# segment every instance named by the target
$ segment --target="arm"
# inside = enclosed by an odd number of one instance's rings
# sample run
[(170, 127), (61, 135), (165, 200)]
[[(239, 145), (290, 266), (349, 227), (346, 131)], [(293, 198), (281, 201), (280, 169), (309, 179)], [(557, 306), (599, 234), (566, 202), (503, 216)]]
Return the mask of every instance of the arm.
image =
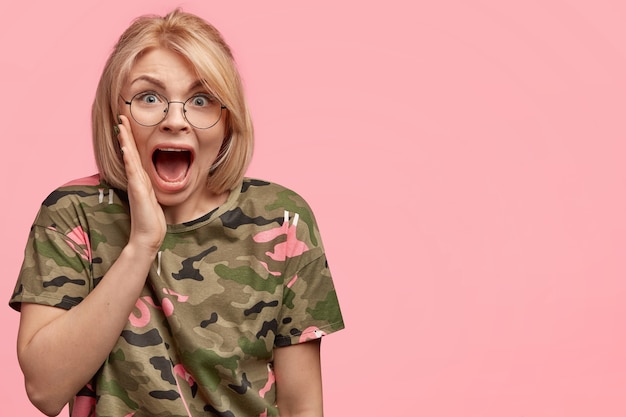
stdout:
[(124, 151), (124, 161), (128, 178), (128, 191), (131, 210), (131, 229), (129, 241), (120, 256), (107, 272), (97, 287), (77, 306), (68, 311), (54, 307), (32, 304), (22, 304), (17, 347), (20, 365), (24, 374), (26, 390), (31, 402), (45, 414), (53, 416), (58, 414), (65, 405), (93, 376), (105, 360), (119, 337), (142, 290), (151, 265), (165, 235), (166, 225), (163, 213), (152, 191), (150, 180), (141, 166), (127, 118), (123, 118), (119, 139)]
[(274, 369), (276, 380), (277, 403), (279, 408), (281, 417), (323, 417), (322, 387), (320, 353), (321, 339), (310, 341), (286, 347), (276, 348), (274, 352)]
[(147, 273), (146, 261), (141, 261), (142, 267), (138, 268), (137, 256), (133, 256), (129, 250), (125, 249), (120, 257), (97, 287), (77, 306), (68, 311), (58, 308), (35, 304), (23, 304), (21, 310), (20, 327), (18, 337), (18, 358), (24, 375), (27, 393), (32, 403), (46, 415), (57, 415), (68, 401), (90, 380), (105, 360), (117, 340), (140, 293)]

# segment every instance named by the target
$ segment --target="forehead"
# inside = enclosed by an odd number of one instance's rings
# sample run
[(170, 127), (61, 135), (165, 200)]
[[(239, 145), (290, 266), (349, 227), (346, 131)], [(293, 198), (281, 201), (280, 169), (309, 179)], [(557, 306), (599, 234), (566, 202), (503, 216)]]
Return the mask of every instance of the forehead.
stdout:
[(192, 64), (183, 56), (175, 52), (165, 48), (156, 48), (147, 51), (139, 57), (132, 67), (125, 85), (125, 89), (134, 89), (144, 87), (148, 84), (152, 84), (157, 87), (173, 91), (181, 89), (185, 90), (198, 85), (200, 81)]

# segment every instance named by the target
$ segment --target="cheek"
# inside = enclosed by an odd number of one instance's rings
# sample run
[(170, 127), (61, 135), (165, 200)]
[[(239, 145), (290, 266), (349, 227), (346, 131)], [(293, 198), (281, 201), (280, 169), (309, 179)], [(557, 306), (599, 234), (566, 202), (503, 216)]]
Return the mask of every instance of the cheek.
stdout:
[(210, 132), (207, 131), (200, 139), (201, 147), (204, 151), (209, 153), (216, 154), (220, 149), (224, 140), (224, 129), (220, 128)]
[(134, 128), (133, 124), (135, 123), (130, 111), (129, 105), (123, 104), (118, 108), (119, 115), (122, 115), (126, 117), (130, 122), (132, 127)]
[(138, 127), (135, 125), (131, 124), (131, 128), (134, 141), (141, 160), (145, 163), (151, 161), (152, 156), (150, 154), (149, 148), (148, 146), (149, 132), (146, 132), (146, 128), (140, 126)]
[(138, 124), (134, 121), (130, 115), (127, 115), (129, 118), (131, 130), (132, 135), (135, 142), (138, 148), (139, 148), (148, 141), (148, 138), (153, 134), (154, 128), (152, 127), (148, 127), (142, 126)]

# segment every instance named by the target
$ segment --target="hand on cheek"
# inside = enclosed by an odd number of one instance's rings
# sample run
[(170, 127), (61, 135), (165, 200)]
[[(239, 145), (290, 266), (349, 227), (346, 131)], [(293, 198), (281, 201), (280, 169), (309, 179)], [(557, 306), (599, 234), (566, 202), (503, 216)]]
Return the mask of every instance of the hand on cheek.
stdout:
[(118, 127), (119, 131), (118, 138), (122, 152), (125, 169), (128, 182), (127, 187), (131, 217), (131, 232), (129, 244), (136, 244), (141, 249), (156, 254), (163, 240), (166, 230), (166, 223), (162, 208), (157, 200), (149, 177), (143, 167), (134, 139), (128, 118), (124, 116), (119, 116), (120, 123)]

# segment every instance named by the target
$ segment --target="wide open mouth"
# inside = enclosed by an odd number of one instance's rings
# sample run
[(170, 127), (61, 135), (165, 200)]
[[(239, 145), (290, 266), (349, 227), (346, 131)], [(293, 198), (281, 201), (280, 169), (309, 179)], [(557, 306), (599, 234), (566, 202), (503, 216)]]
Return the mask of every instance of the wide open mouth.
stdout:
[(153, 154), (152, 158), (155, 169), (160, 178), (168, 182), (180, 182), (185, 178), (192, 161), (192, 154), (189, 150), (170, 148), (165, 148), (163, 149), (156, 149)]

